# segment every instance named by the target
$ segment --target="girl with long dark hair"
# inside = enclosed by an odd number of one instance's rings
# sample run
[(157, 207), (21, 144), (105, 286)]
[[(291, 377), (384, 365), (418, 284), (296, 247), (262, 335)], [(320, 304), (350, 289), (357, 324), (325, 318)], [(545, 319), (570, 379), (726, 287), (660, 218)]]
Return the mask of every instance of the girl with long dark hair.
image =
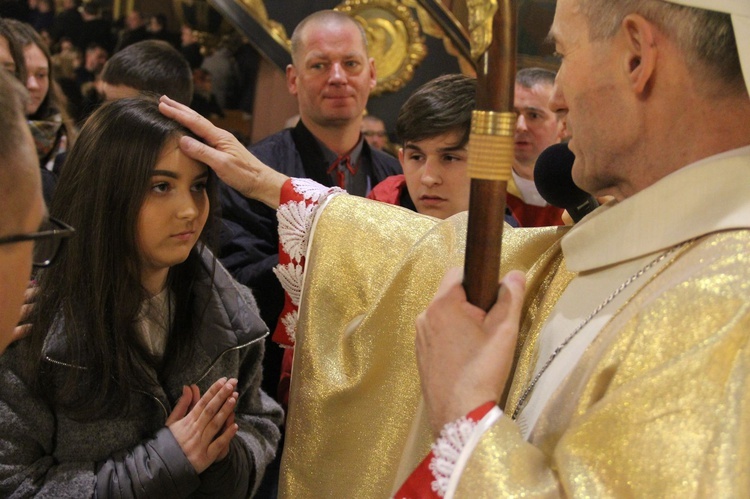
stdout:
[(77, 131), (67, 109), (67, 101), (55, 78), (50, 52), (42, 37), (29, 24), (18, 22), (11, 23), (17, 43), (22, 47), (26, 72), (24, 82), (29, 93), (29, 99), (27, 103), (27, 117), (34, 138), (41, 167), (52, 171), (57, 155), (69, 149), (75, 142)]
[(29, 337), (12, 346), (0, 360), (0, 496), (38, 494), (78, 497), (245, 497), (251, 495), (274, 455), (279, 438), (280, 408), (260, 390), (263, 338), (267, 333), (250, 291), (234, 281), (204, 244), (212, 229), (214, 176), (206, 166), (188, 158), (178, 149), (178, 138), (190, 132), (159, 113), (154, 100), (139, 98), (113, 101), (93, 114), (70, 153), (58, 185), (51, 213), (77, 228), (60, 262), (39, 275), (39, 295), (32, 317), (33, 327)]

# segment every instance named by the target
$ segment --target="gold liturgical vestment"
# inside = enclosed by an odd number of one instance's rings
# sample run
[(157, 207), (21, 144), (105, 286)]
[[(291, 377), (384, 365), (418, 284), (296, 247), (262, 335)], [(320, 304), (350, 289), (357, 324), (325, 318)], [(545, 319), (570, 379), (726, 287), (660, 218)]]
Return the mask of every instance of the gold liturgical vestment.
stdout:
[[(618, 205), (604, 207), (566, 235), (562, 243), (567, 265), (579, 271), (576, 282), (607, 273), (640, 257), (686, 241), (603, 325), (573, 367), (551, 395), (526, 441), (510, 418), (538, 363), (535, 355), (543, 339), (535, 337), (542, 325), (532, 327), (519, 360), (505, 414), (483, 437), (469, 459), (456, 489), (456, 497), (504, 497), (512, 495), (598, 497), (750, 497), (750, 146), (688, 165)], [(560, 310), (552, 310), (549, 324), (555, 326)], [(616, 281), (604, 289), (608, 292), (618, 287)]]
[[(316, 222), (308, 257), (297, 335), (280, 488), (281, 497), (296, 498), (345, 497), (387, 497), (393, 490), (398, 469), (421, 398), (414, 348), (414, 319), (427, 306), (446, 270), (463, 262), (467, 218), (465, 213), (442, 221), (390, 205), (351, 196), (335, 196), (325, 207)], [(529, 289), (536, 275), (543, 277), (560, 263), (556, 242), (567, 229), (555, 228), (511, 230), (504, 241), (504, 273), (512, 268), (529, 271)], [(434, 438), (426, 425), (417, 423), (411, 454), (403, 468), (410, 471), (427, 453)], [(539, 256), (546, 252), (549, 256), (537, 262)]]
[[(665, 179), (653, 205), (639, 206), (639, 195), (629, 199), (635, 228), (606, 225), (599, 231), (604, 239), (608, 231), (657, 230), (680, 240), (696, 239), (680, 249), (606, 323), (570, 373), (555, 390), (526, 441), (507, 414), (484, 434), (461, 475), (456, 497), (556, 496), (635, 497), (685, 496), (750, 497), (750, 160), (750, 148), (729, 159), (710, 161), (682, 176)], [(414, 318), (426, 307), (447, 267), (462, 264), (466, 217), (462, 214), (442, 222), (396, 208), (338, 195), (321, 211), (312, 236), (300, 312), (281, 485), (283, 497), (388, 497), (427, 453), (433, 438), (421, 416), (419, 384), (414, 355)], [(575, 274), (566, 270), (558, 241), (570, 231), (565, 228), (507, 230), (504, 236), (502, 273), (516, 268), (527, 272), (528, 282), (516, 367), (506, 412), (510, 414), (535, 371), (540, 330)], [(714, 205), (708, 206), (699, 196), (710, 192)], [(642, 212), (660, 220), (652, 223)]]

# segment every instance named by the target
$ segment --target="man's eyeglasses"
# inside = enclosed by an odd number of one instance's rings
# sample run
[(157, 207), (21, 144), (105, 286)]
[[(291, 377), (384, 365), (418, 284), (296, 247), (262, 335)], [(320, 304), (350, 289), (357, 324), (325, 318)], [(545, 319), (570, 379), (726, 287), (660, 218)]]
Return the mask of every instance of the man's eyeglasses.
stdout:
[(39, 268), (50, 266), (55, 260), (64, 241), (75, 232), (74, 228), (57, 219), (50, 216), (42, 225), (39, 231), (26, 234), (20, 234), (3, 237), (0, 237), (0, 244), (8, 244), (33, 240), (34, 244), (32, 262), (33, 266)]

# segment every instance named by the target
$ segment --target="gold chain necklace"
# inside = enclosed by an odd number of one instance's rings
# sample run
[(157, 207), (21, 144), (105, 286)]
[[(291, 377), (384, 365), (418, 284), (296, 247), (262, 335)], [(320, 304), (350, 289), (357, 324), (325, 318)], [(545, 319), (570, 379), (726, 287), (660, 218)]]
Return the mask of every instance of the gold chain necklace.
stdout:
[(623, 291), (630, 285), (641, 277), (651, 269), (679, 249), (695, 240), (696, 239), (692, 239), (673, 246), (632, 275), (599, 304), (561, 343), (555, 349), (545, 363), (531, 381), (520, 397), (512, 416), (513, 421), (517, 418), (541, 377), (557, 356), (588, 323)]

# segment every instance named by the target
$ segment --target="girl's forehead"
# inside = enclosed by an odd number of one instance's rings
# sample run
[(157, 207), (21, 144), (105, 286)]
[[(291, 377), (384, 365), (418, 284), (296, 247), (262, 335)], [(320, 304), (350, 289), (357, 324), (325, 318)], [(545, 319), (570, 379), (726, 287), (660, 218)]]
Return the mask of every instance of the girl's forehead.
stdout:
[(206, 165), (195, 160), (186, 155), (179, 147), (178, 137), (167, 141), (167, 143), (163, 146), (155, 166), (153, 170), (170, 171), (187, 175), (201, 175), (209, 169)]

